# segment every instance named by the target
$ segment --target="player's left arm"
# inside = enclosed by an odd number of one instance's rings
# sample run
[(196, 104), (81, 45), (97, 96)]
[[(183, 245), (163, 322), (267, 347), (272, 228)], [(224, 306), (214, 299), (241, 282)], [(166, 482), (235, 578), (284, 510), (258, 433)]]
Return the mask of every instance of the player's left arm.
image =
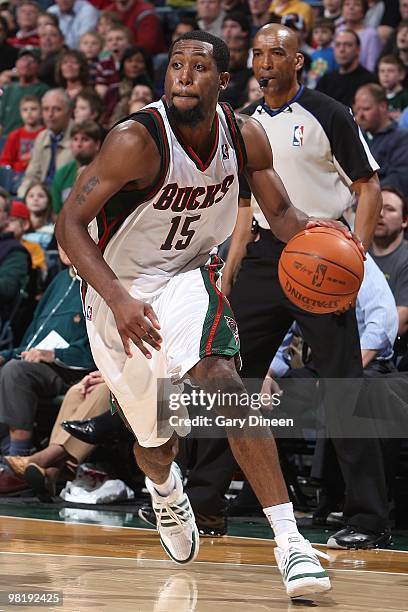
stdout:
[(355, 233), (359, 238), (363, 244), (365, 251), (367, 251), (371, 243), (382, 207), (382, 200), (381, 189), (378, 177), (376, 173), (370, 176), (362, 178), (352, 183), (351, 187), (358, 197), (358, 203), (354, 226)]

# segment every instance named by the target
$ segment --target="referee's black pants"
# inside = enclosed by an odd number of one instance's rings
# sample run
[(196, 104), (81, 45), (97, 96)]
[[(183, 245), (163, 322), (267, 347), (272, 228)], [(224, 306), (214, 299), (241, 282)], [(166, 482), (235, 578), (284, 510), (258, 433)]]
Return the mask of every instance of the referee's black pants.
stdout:
[[(320, 378), (363, 378), (361, 352), (355, 311), (351, 310), (342, 315), (314, 315), (297, 308), (284, 295), (278, 280), (278, 260), (285, 245), (273, 237), (270, 231), (260, 229), (260, 240), (248, 244), (247, 253), (230, 296), (230, 301), (234, 311), (240, 335), (243, 365), (242, 378), (263, 378), (267, 372), (271, 361), (293, 321), (297, 321), (312, 352), (314, 365)], [(347, 524), (359, 528), (376, 532), (388, 527), (388, 498), (381, 444), (373, 428), (373, 438), (353, 438), (331, 437), (345, 483), (345, 501), (344, 514)], [(343, 388), (336, 386), (336, 392), (330, 393), (330, 384), (323, 399), (329, 419), (334, 426), (331, 431), (341, 431), (342, 413), (352, 414), (359, 395), (345, 382)], [(366, 425), (370, 428), (370, 418)]]

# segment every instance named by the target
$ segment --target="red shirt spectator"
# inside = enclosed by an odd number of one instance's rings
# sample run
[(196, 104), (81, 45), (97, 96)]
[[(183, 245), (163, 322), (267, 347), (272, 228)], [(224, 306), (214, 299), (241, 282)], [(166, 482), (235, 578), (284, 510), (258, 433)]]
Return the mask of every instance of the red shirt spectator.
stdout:
[(31, 151), (36, 137), (44, 128), (43, 125), (34, 131), (29, 131), (24, 127), (18, 128), (10, 133), (4, 146), (0, 160), (0, 166), (10, 166), (15, 172), (24, 172), (30, 160)]
[(140, 46), (153, 55), (166, 51), (166, 48), (160, 20), (155, 11), (155, 9), (152, 5), (141, 0), (117, 0), (112, 4), (105, 8), (118, 14), (123, 24), (130, 29), (134, 36), (134, 41), (135, 45)]
[(35, 47), (39, 47), (39, 38), (37, 30), (37, 21), (40, 11), (38, 4), (33, 0), (22, 0), (18, 5), (16, 12), (16, 16), (18, 28), (16, 35), (8, 40), (9, 44), (17, 48)]

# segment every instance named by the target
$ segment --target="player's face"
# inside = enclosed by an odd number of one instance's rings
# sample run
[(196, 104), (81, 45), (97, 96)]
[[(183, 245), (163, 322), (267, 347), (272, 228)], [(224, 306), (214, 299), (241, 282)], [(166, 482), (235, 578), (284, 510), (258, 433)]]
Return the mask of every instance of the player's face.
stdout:
[(219, 73), (212, 55), (212, 47), (210, 43), (192, 40), (184, 40), (175, 44), (166, 74), (165, 85), (165, 92), (169, 108), (176, 120), (181, 123), (194, 125), (213, 114), (218, 98), (219, 91), (227, 86), (229, 77), (228, 73)]
[(292, 34), (284, 29), (276, 31), (266, 31), (258, 33), (255, 39), (253, 49), (253, 69), (255, 77), (258, 81), (262, 78), (268, 78), (268, 83), (267, 88), (263, 88), (271, 95), (275, 95), (283, 93), (287, 91), (292, 87), (294, 78), (296, 73), (303, 65), (303, 56), (297, 52), (297, 47), (294, 42), (294, 38)]
[(397, 194), (385, 191), (383, 191), (382, 194), (383, 200), (383, 204), (378, 223), (375, 230), (375, 238), (383, 238), (397, 235), (406, 228), (407, 223), (403, 216), (403, 207), (401, 199)]

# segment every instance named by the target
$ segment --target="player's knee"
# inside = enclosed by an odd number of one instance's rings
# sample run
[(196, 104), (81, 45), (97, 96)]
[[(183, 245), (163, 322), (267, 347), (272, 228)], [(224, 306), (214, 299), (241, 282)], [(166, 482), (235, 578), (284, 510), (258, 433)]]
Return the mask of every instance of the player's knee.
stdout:
[(143, 459), (148, 463), (158, 465), (169, 465), (175, 458), (178, 452), (177, 438), (173, 437), (167, 442), (159, 447), (142, 447), (135, 442), (134, 449), (136, 457), (143, 455)]

